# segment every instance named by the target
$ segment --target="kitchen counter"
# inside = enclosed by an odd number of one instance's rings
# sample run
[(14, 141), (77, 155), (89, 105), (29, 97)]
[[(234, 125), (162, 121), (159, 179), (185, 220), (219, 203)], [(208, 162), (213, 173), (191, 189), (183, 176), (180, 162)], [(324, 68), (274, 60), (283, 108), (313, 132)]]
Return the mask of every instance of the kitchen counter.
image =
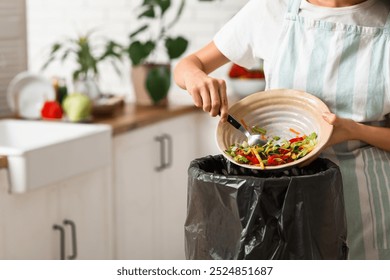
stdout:
[[(171, 102), (166, 106), (157, 106), (153, 107), (145, 106), (138, 106), (133, 103), (126, 103), (116, 111), (113, 115), (94, 117), (92, 123), (101, 124), (106, 124), (111, 126), (113, 135), (117, 135), (134, 129), (139, 128), (164, 120), (190, 113), (200, 111), (193, 104), (182, 104)], [(7, 157), (0, 155), (0, 169), (8, 167)], [(15, 116), (10, 118), (16, 118)]]
[(154, 107), (144, 106), (138, 106), (132, 103), (127, 103), (119, 110), (112, 116), (103, 117), (95, 117), (93, 123), (102, 124), (107, 124), (111, 126), (113, 130), (113, 135), (115, 135), (131, 130), (155, 123), (164, 120), (182, 115), (193, 112), (198, 112), (199, 110), (194, 105), (184, 104), (175, 104), (171, 102), (171, 103), (166, 106), (158, 106)]
[(0, 156), (0, 169), (3, 168), (7, 168), (8, 164), (7, 159), (8, 158), (4, 156)]

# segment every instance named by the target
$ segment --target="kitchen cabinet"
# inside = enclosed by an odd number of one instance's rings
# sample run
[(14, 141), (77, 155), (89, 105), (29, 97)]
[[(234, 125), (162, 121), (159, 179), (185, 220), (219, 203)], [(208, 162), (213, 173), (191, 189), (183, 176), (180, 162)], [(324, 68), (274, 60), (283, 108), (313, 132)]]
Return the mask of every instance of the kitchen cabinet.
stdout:
[(197, 156), (202, 157), (210, 155), (216, 155), (221, 153), (217, 147), (216, 136), (216, 129), (219, 122), (220, 117), (211, 117), (208, 113), (202, 112), (196, 115), (196, 120), (197, 142)]
[[(110, 167), (104, 167), (58, 183), (18, 195), (7, 193), (8, 186), (1, 185), (0, 201), (2, 206), (2, 219), (0, 223), (0, 242), (3, 241), (0, 254), (1, 259), (59, 259), (63, 258), (68, 259), (107, 259), (112, 258), (111, 250), (110, 197), (109, 193), (111, 182)], [(2, 182), (6, 181), (3, 176)]]
[[(0, 259), (52, 259), (69, 258), (77, 251), (77, 259), (184, 259), (184, 226), (186, 214), (188, 175), (188, 168), (191, 161), (196, 158), (218, 153), (215, 142), (215, 128), (219, 118), (210, 118), (208, 114), (194, 111), (114, 135), (113, 142), (113, 160), (109, 165), (57, 183), (20, 194), (9, 194), (7, 169), (0, 169)], [(64, 248), (61, 250), (61, 231), (63, 234)], [(72, 229), (75, 233), (76, 239), (72, 235)]]
[[(5, 215), (4, 199), (3, 195), (0, 195), (0, 259), (5, 259), (5, 242), (4, 237), (5, 225), (4, 221)], [(6, 183), (6, 178), (7, 180), (6, 173), (6, 169), (4, 169), (0, 168), (0, 193), (2, 193), (4, 188), (7, 186)]]
[(114, 212), (116, 227), (116, 259), (184, 259), (184, 226), (186, 214), (188, 167), (190, 163), (198, 154), (198, 147), (196, 131), (198, 113), (193, 113), (127, 132), (114, 137), (114, 182), (115, 208)]
[[(63, 182), (63, 186), (59, 188), (60, 214), (58, 221), (64, 223), (65, 219), (69, 220), (76, 225), (77, 238), (77, 259), (112, 259), (111, 248), (112, 230), (111, 220), (111, 188), (112, 184), (111, 171), (109, 167), (105, 167), (79, 177)], [(72, 246), (76, 241), (71, 236), (72, 224), (67, 227), (64, 224), (64, 229), (67, 230), (66, 248), (67, 256), (74, 252)]]

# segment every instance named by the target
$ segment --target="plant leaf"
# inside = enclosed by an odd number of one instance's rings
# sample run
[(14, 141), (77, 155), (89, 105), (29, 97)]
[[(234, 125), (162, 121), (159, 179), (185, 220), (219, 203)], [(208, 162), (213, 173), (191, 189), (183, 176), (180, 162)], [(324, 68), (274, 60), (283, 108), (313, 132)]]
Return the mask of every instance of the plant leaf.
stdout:
[(163, 17), (163, 16), (168, 9), (170, 8), (171, 4), (171, 0), (156, 0), (157, 5), (160, 7), (161, 11), (161, 17)]
[(141, 5), (141, 6), (145, 6), (154, 5), (156, 0), (144, 0), (142, 4)]
[(82, 75), (80, 74), (84, 72), (83, 71), (79, 69), (77, 71), (76, 69), (73, 73), (73, 80), (78, 80), (80, 75)]
[(188, 41), (184, 38), (180, 36), (176, 38), (167, 38), (165, 44), (166, 50), (167, 48), (168, 55), (170, 59), (174, 59), (180, 57), (186, 50), (188, 46)]
[(148, 91), (154, 103), (155, 104), (156, 104), (161, 100), (167, 96), (170, 87), (171, 79), (171, 73), (170, 69), (165, 66), (157, 66), (151, 69), (150, 69), (147, 75), (146, 82), (146, 88)]
[(52, 46), (50, 55), (54, 55), (58, 50), (59, 52), (59, 50), (62, 46), (62, 44), (58, 43), (56, 43)]
[(152, 5), (147, 5), (149, 6), (145, 6), (147, 7), (142, 13), (138, 15), (138, 19), (145, 17), (150, 18), (155, 18), (156, 14), (155, 16), (154, 6)]
[(45, 70), (56, 58), (57, 52), (62, 48), (62, 44), (58, 43), (54, 43), (51, 47), (51, 51), (50, 52), (49, 57), (40, 69)]
[(106, 58), (113, 57), (117, 59), (120, 59), (122, 55), (122, 46), (117, 43), (113, 41), (108, 41), (108, 43), (106, 45), (104, 53), (102, 54), (98, 60), (98, 61), (102, 61), (106, 59)]
[(67, 59), (68, 55), (73, 51), (69, 49), (67, 50), (63, 53), (63, 54), (60, 59), (61, 63), (65, 63), (63, 62)]
[(41, 68), (41, 70), (45, 70), (48, 66), (49, 65), (54, 61), (55, 57), (56, 56), (50, 56), (52, 57), (48, 57), (50, 58), (45, 62)]
[(129, 37), (131, 38), (129, 39), (131, 39), (141, 32), (149, 28), (149, 25), (146, 25), (146, 24), (142, 26), (136, 30), (132, 33), (131, 33)]
[(150, 54), (155, 48), (156, 46), (155, 42), (151, 41), (148, 41), (144, 43), (137, 41), (136, 41), (132, 43), (131, 44), (128, 49), (128, 53), (133, 65), (137, 65), (143, 62)]

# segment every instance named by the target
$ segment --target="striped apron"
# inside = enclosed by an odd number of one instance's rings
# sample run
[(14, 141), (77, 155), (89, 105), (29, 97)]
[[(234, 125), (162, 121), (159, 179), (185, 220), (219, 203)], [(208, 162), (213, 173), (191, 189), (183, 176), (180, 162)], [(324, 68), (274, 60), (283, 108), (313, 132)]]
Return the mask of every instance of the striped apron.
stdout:
[[(341, 117), (350, 118), (358, 122), (366, 122), (372, 125), (384, 125), (390, 110), (390, 66), (390, 14), (385, 26), (376, 28), (351, 25), (304, 18), (299, 14), (301, 0), (291, 0), (278, 46), (273, 59), (264, 65), (266, 69), (267, 89), (291, 88), (305, 91), (315, 95), (324, 101), (334, 113)], [(390, 153), (378, 149), (358, 141), (349, 141), (327, 149), (322, 156), (330, 159), (340, 166), (343, 177), (345, 203), (348, 227), (349, 259), (390, 259)]]

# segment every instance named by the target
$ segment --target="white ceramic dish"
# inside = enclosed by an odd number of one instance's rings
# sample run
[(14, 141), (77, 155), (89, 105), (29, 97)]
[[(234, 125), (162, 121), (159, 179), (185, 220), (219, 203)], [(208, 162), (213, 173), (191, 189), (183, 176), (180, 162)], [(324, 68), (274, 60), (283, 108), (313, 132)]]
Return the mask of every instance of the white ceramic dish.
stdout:
[(55, 100), (55, 91), (50, 81), (44, 77), (39, 75), (27, 72), (22, 72), (15, 77), (8, 86), (7, 95), (7, 99), (8, 105), (13, 112), (23, 118), (30, 119), (39, 119), (41, 115), (40, 111), (43, 105), (46, 100)]
[[(322, 118), (322, 114), (329, 111), (328, 107), (318, 98), (308, 93), (301, 91), (285, 89), (278, 89), (254, 93), (242, 99), (230, 107), (229, 113), (235, 117), (238, 121), (244, 120), (246, 124), (250, 127), (257, 125), (267, 130), (267, 135), (272, 136), (279, 136), (283, 139), (290, 139), (298, 136), (295, 133), (290, 131), (290, 128), (301, 133), (301, 135), (308, 135), (315, 131), (318, 136), (317, 140), (318, 142), (314, 150), (304, 157), (293, 162), (277, 166), (266, 166), (267, 170), (283, 169), (301, 165), (319, 154), (329, 139), (334, 128)], [(245, 136), (241, 132), (234, 128), (228, 123), (219, 123), (216, 132), (216, 137), (217, 145), (221, 153), (229, 160), (237, 165), (253, 169), (261, 169), (260, 167), (251, 165), (236, 163), (230, 156), (226, 155), (224, 151), (231, 145), (235, 143), (240, 143), (245, 140)]]
[(264, 91), (266, 85), (265, 80), (266, 79), (249, 79), (231, 78), (230, 80), (230, 84), (232, 88), (233, 93), (239, 96), (240, 97), (245, 97), (255, 92)]

